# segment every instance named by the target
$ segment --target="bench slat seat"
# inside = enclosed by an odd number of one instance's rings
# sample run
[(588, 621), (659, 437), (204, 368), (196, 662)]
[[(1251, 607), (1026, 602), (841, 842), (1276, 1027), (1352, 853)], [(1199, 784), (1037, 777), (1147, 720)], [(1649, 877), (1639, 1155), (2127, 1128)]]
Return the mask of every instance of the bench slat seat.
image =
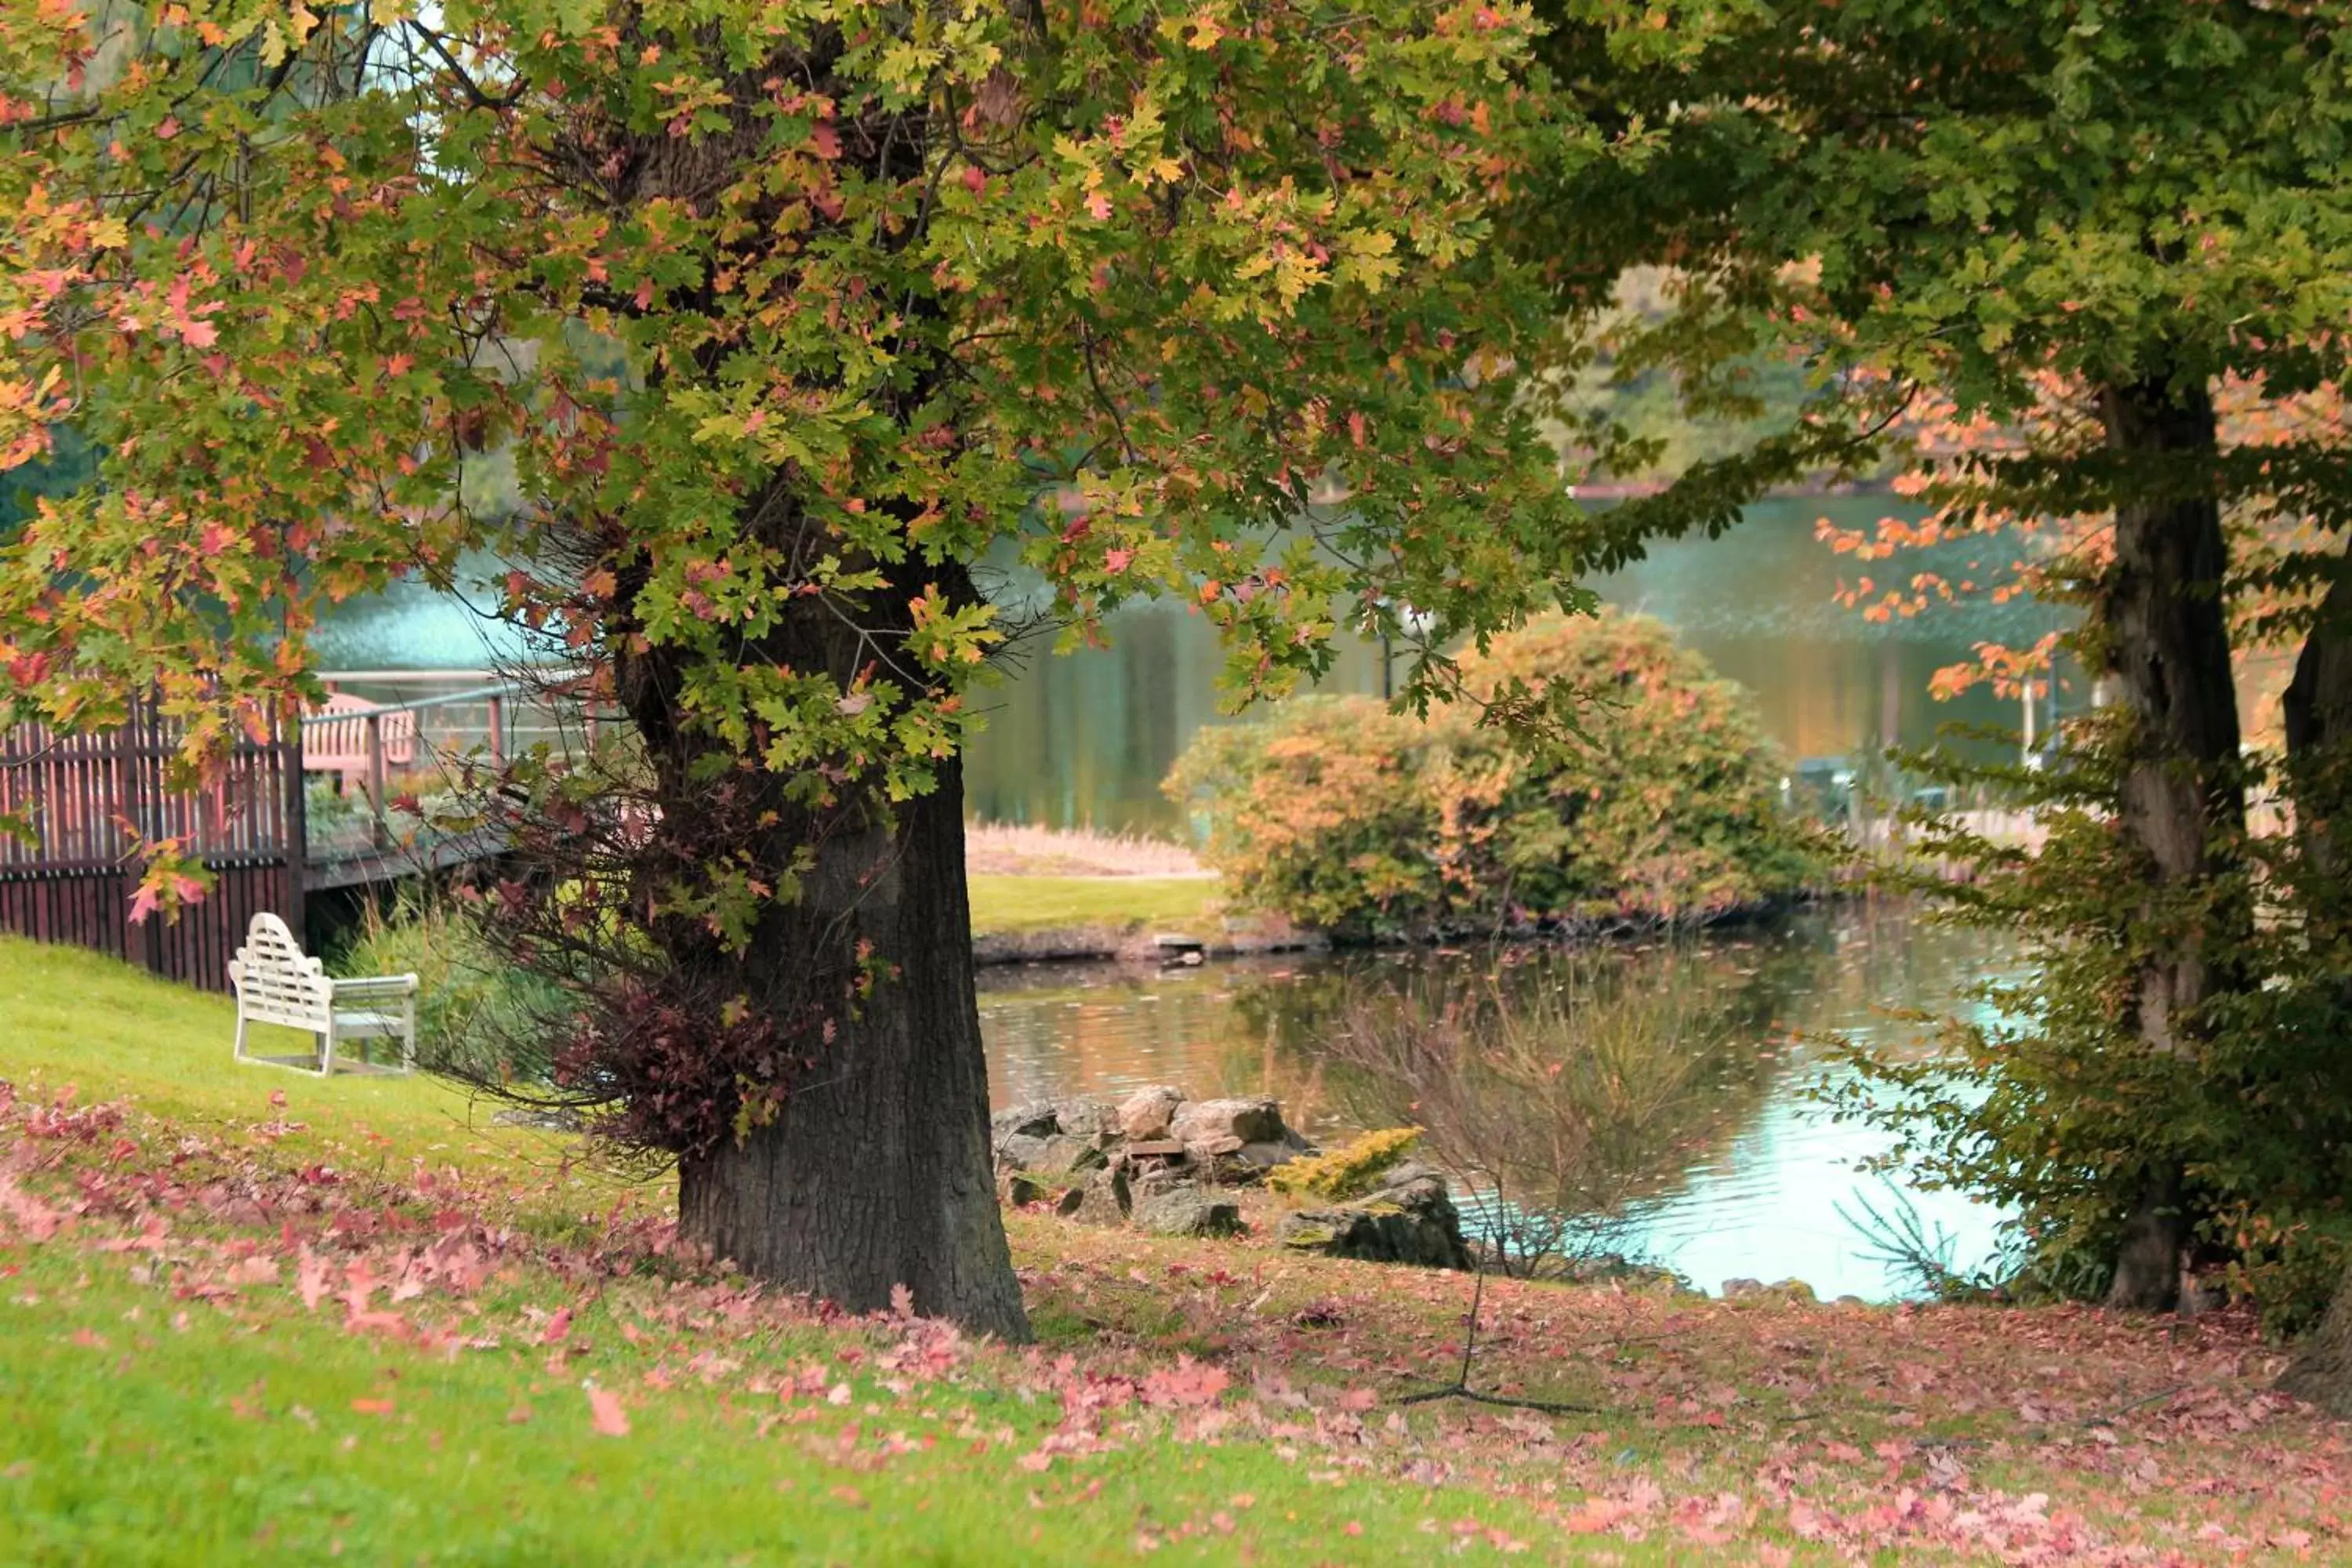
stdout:
[[(413, 1071), (415, 1053), (417, 975), (341, 979), (326, 976), (320, 960), (303, 954), (288, 927), (278, 916), (266, 912), (254, 916), (246, 942), (227, 969), (238, 1000), (234, 1058), (240, 1062), (285, 1067), (326, 1077), (337, 1071)], [(248, 1026), (255, 1023), (300, 1029), (316, 1037), (315, 1051), (305, 1057), (259, 1056), (247, 1051)], [(398, 1039), (402, 1047), (398, 1067), (375, 1063), (363, 1046), (358, 1060), (338, 1060), (339, 1045), (381, 1038)]]

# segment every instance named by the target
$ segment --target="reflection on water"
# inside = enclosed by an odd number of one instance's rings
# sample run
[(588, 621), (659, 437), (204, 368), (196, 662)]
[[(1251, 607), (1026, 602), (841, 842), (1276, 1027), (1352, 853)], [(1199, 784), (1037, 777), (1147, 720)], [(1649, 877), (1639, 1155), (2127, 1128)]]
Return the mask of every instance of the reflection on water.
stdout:
[[(1663, 542), (1647, 560), (1595, 584), (1610, 602), (1654, 614), (1757, 696), (1768, 731), (1794, 757), (1845, 756), (1895, 743), (1925, 743), (1942, 722), (2014, 723), (2011, 708), (1983, 694), (1946, 705), (1928, 699), (1929, 677), (1986, 640), (2027, 642), (2055, 623), (2050, 609), (2021, 598), (1999, 606), (1981, 600), (1876, 626), (1833, 601), (1841, 577), (1860, 570), (1814, 540), (1817, 519), (1864, 528), (1888, 512), (1917, 513), (1883, 497), (1761, 501), (1723, 539)], [(989, 723), (971, 743), (966, 771), (971, 809), (982, 818), (1028, 824), (1173, 831), (1181, 826), (1159, 784), (1198, 727), (1217, 721), (1219, 654), (1213, 627), (1191, 607), (1160, 603), (1125, 608), (1108, 621), (1109, 647), (1055, 658), (1048, 636), (1022, 638), (1008, 683), (976, 699)], [(500, 569), (483, 562), (472, 602), (412, 584), (337, 607), (316, 639), (323, 667), (344, 669), (480, 668), (514, 652), (505, 627), (476, 606), (494, 605)], [(1996, 565), (1984, 541), (1957, 541), (1901, 563), (1905, 572), (1931, 566), (1957, 582), (1990, 580)], [(1348, 642), (1323, 689), (1341, 692), (1377, 693), (1381, 682), (1378, 650)], [(1008, 570), (997, 595), (1013, 605), (1034, 597), (1034, 584)]]
[[(1982, 935), (1930, 928), (1899, 907), (1854, 905), (1712, 938), (1684, 952), (1661, 946), (1581, 956), (1538, 949), (1454, 953), (1406, 952), (1241, 963), (1158, 974), (1039, 969), (998, 972), (985, 978), (981, 1009), (996, 1103), (1167, 1081), (1196, 1094), (1266, 1091), (1281, 1097), (1294, 1121), (1320, 1136), (1413, 1120), (1429, 1126), (1459, 1168), (1467, 1144), (1508, 1166), (1508, 1184), (1567, 1205), (1610, 1205), (1625, 1215), (1618, 1244), (1714, 1289), (1725, 1278), (1802, 1278), (1822, 1293), (1885, 1299), (1901, 1288), (1839, 1211), (1888, 1205), (1884, 1182), (1852, 1167), (1887, 1145), (1884, 1134), (1831, 1123), (1805, 1093), (1832, 1068), (1808, 1037), (1839, 1031), (1898, 1049), (1916, 1045), (1916, 1028), (1888, 1010), (1942, 1007), (2005, 961)], [(1953, 1194), (1907, 1194), (1931, 1235), (1941, 1226), (1964, 1268), (1987, 1256), (1998, 1215)], [(1428, 1043), (1450, 1030), (1475, 1039), (1486, 1065), (1467, 1083), (1433, 1060)], [(1392, 1033), (1380, 1020), (1418, 1020), (1423, 1028)]]

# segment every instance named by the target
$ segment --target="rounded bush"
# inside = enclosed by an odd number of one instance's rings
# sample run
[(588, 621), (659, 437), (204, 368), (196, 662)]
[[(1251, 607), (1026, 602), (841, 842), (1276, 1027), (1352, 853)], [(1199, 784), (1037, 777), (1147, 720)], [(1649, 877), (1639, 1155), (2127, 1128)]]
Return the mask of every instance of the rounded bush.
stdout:
[[(1546, 616), (1460, 660), (1470, 698), (1421, 721), (1369, 698), (1309, 698), (1285, 704), (1256, 722), (1203, 731), (1178, 763), (1166, 789), (1206, 818), (1206, 856), (1240, 900), (1349, 940), (1628, 921), (1700, 921), (1799, 895), (1822, 877), (1823, 862), (1809, 834), (1780, 807), (1782, 763), (1765, 737), (1748, 696), (1651, 619), (1606, 612), (1595, 617)], [(1571, 691), (1580, 733), (1530, 745), (1478, 721), (1491, 699)]]

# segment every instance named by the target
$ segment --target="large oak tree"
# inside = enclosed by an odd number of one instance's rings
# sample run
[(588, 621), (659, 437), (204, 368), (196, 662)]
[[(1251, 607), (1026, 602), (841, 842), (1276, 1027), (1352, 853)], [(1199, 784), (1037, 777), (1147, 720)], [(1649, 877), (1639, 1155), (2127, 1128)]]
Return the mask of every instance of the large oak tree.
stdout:
[[(1026, 1330), (992, 1195), (963, 876), (957, 750), (1003, 628), (973, 574), (995, 552), (1044, 571), (1069, 637), (1137, 595), (1181, 594), (1227, 633), (1235, 696), (1274, 694), (1325, 667), (1337, 626), (1417, 611), (1433, 644), (1507, 624), (1560, 592), (1572, 551), (1553, 463), (1514, 409), (1514, 378), (1550, 310), (1535, 279), (1490, 244), (1492, 216), (1528, 174), (1587, 154), (1522, 80), (1529, 17), (1502, 0), (1207, 0), (1181, 8), (1128, 0), (500, 0), (88, 4), (0, 11), (0, 463), (37, 460), (68, 425), (103, 453), (97, 484), (44, 505), (0, 563), (0, 657), (16, 708), (67, 725), (107, 722), (131, 690), (159, 687), (198, 773), (227, 733), (273, 721), (310, 691), (311, 635), (327, 606), (411, 574), (446, 585), (485, 551), (507, 562), (500, 613), (543, 637), (630, 720), (625, 742), (478, 775), (482, 806), (528, 862), (483, 903), (572, 987), (541, 1088), (600, 1105), (608, 1136), (680, 1163), (683, 1227), (764, 1276), (866, 1310), (908, 1287), (917, 1309), (1013, 1337)], [(510, 461), (520, 507), (491, 517), (465, 505), (467, 464)], [(194, 889), (169, 846), (151, 846), (163, 901)]]

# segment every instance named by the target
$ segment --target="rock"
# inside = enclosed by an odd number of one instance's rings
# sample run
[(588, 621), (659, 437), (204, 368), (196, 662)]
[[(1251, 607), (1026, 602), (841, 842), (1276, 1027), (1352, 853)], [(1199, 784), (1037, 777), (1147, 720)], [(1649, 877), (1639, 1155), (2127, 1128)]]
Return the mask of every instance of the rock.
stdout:
[(1000, 1196), (1005, 1205), (1018, 1208), (1046, 1201), (1054, 1196), (1054, 1189), (1038, 1178), (1018, 1171), (1006, 1173), (1000, 1186)]
[(1044, 1146), (1024, 1168), (1049, 1175), (1074, 1176), (1088, 1170), (1101, 1168), (1107, 1162), (1102, 1150), (1087, 1138), (1063, 1133), (1044, 1141)]
[(1247, 1143), (1282, 1141), (1287, 1130), (1283, 1121), (1278, 1103), (1271, 1098), (1223, 1099), (1184, 1103), (1171, 1116), (1170, 1134), (1189, 1145), (1201, 1146), (1230, 1140), (1234, 1150)]
[(1812, 1303), (1818, 1300), (1808, 1283), (1795, 1279), (1785, 1279), (1769, 1285), (1751, 1279), (1739, 1278), (1724, 1280), (1721, 1295), (1727, 1300), (1747, 1298), (1769, 1298), (1791, 1302)]
[(1171, 1188), (1138, 1203), (1132, 1215), (1136, 1225), (1153, 1234), (1175, 1237), (1213, 1237), (1237, 1234), (1243, 1229), (1237, 1204), (1212, 1198), (1190, 1184)]
[(1843, 1294), (1834, 1299), (1832, 1305), (1843, 1309), (1865, 1309), (1869, 1304), (1864, 1298), (1851, 1294)]
[(1133, 1188), (1124, 1167), (1117, 1166), (1093, 1173), (1081, 1189), (1075, 1189), (1079, 1200), (1063, 1212), (1081, 1223), (1115, 1226), (1128, 1224), (1134, 1206)]
[(1239, 1157), (1263, 1173), (1301, 1157), (1305, 1152), (1290, 1140), (1255, 1142), (1244, 1144), (1237, 1152)]
[(1011, 1136), (1048, 1137), (1060, 1131), (1054, 1105), (1040, 1102), (1009, 1109), (993, 1114), (991, 1119), (992, 1141), (1000, 1143)]
[(998, 1169), (1018, 1171), (1040, 1168), (1050, 1147), (1053, 1135), (1037, 1135), (1015, 1131), (1001, 1136), (995, 1142), (995, 1162)]
[(1728, 1300), (1762, 1294), (1766, 1289), (1761, 1281), (1748, 1278), (1732, 1278), (1722, 1281), (1720, 1291), (1722, 1299)]
[(1289, 1141), (1269, 1141), (1242, 1144), (1227, 1137), (1192, 1146), (1193, 1166), (1201, 1178), (1221, 1185), (1250, 1185), (1263, 1182), (1270, 1170), (1300, 1155)]
[(1093, 1097), (1076, 1097), (1055, 1101), (1051, 1108), (1059, 1131), (1063, 1135), (1087, 1140), (1101, 1147), (1117, 1141), (1122, 1135), (1116, 1109), (1108, 1100)]
[(1146, 1198), (1194, 1184), (1186, 1165), (1155, 1162), (1131, 1163), (1125, 1167), (1135, 1199), (1139, 1204)]
[(1173, 1139), (1130, 1142), (1124, 1146), (1122, 1152), (1131, 1159), (1171, 1159), (1180, 1161), (1188, 1157), (1190, 1152), (1185, 1144)]
[(1168, 1086), (1153, 1086), (1138, 1090), (1120, 1102), (1115, 1114), (1121, 1135), (1131, 1142), (1167, 1139), (1171, 1121), (1185, 1099), (1182, 1091)]
[(1460, 1217), (1442, 1178), (1426, 1173), (1381, 1189), (1364, 1200), (1323, 1209), (1305, 1211), (1286, 1216), (1276, 1233), (1285, 1246), (1334, 1257), (1458, 1269), (1472, 1268), (1472, 1258), (1461, 1230)]

